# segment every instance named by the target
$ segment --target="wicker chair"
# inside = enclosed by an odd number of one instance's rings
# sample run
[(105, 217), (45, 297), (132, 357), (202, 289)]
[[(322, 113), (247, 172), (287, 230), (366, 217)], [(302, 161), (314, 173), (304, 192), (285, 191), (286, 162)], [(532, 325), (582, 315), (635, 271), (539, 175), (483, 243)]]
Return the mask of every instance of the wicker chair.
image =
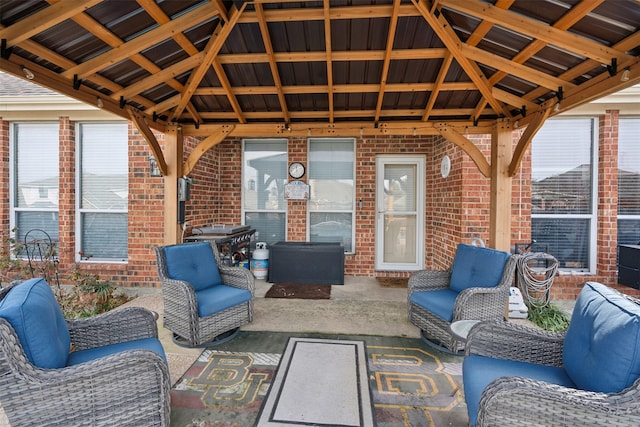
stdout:
[(428, 344), (432, 344), (443, 350), (456, 353), (464, 349), (464, 342), (457, 340), (451, 333), (450, 324), (459, 320), (484, 320), (503, 319), (508, 300), (509, 291), (515, 271), (516, 260), (514, 255), (488, 248), (460, 244), (457, 249), (455, 258), (451, 269), (446, 271), (424, 270), (414, 272), (410, 277), (408, 283), (408, 320), (421, 329), (422, 336)]
[(567, 333), (554, 333), (509, 322), (482, 322), (474, 326), (469, 333), (463, 366), (463, 377), (465, 397), (469, 414), (470, 425), (510, 427), (533, 426), (601, 426), (616, 427), (640, 425), (640, 302), (597, 283), (586, 283), (577, 301)]
[[(78, 320), (65, 320), (47, 283), (41, 279), (31, 279), (13, 287), (0, 302), (0, 425), (23, 426), (165, 426), (169, 425), (170, 401), (170, 382), (167, 364), (157, 334), (157, 326), (153, 312), (140, 308), (122, 308), (95, 317)], [(54, 359), (58, 360), (60, 366), (54, 366)]]
[(162, 290), (164, 305), (164, 326), (174, 333), (174, 340), (177, 344), (192, 347), (216, 345), (231, 339), (241, 326), (253, 321), (253, 298), (255, 290), (254, 278), (250, 271), (244, 268), (226, 266), (221, 263), (215, 243), (198, 242), (155, 247), (159, 276), (162, 283)]

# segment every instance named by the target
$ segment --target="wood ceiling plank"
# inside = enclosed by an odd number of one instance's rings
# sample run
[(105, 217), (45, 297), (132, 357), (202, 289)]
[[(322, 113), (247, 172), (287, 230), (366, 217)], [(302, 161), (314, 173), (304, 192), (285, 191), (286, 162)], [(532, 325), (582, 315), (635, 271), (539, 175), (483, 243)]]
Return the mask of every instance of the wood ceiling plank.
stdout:
[(0, 30), (0, 39), (6, 39), (8, 47), (18, 44), (84, 11), (101, 2), (103, 0), (62, 0), (25, 18), (12, 25)]
[(132, 55), (169, 38), (174, 33), (181, 32), (190, 28), (217, 15), (218, 11), (214, 4), (205, 4), (177, 18), (166, 24), (145, 33), (101, 55), (95, 57), (62, 73), (65, 77), (69, 78), (77, 75), (81, 78), (87, 75), (98, 71), (126, 59)]
[(561, 48), (585, 58), (590, 58), (604, 64), (610, 64), (613, 57), (619, 62), (632, 59), (631, 57), (620, 51), (576, 34), (561, 30), (516, 13), (496, 7), (488, 3), (474, 0), (442, 0), (441, 5), (494, 23), (510, 30)]

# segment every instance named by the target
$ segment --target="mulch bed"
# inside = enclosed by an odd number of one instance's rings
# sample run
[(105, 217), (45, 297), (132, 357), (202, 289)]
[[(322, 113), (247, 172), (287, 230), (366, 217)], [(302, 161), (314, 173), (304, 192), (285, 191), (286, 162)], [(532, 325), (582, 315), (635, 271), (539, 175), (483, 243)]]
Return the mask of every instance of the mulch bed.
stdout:
[(330, 299), (331, 291), (331, 285), (317, 285), (305, 284), (283, 283), (281, 284), (273, 284), (266, 294), (264, 298), (278, 298), (301, 299)]

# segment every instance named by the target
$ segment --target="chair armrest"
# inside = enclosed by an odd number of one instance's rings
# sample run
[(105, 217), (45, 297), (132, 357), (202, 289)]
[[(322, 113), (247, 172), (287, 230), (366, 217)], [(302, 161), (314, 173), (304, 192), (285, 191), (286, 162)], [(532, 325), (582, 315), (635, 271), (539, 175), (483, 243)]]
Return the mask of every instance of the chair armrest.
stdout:
[(418, 292), (430, 290), (444, 289), (448, 288), (451, 275), (451, 271), (449, 270), (444, 271), (434, 270), (421, 270), (413, 273), (411, 275), (408, 282), (408, 289), (409, 295), (415, 292)]
[(0, 398), (4, 410), (9, 418), (18, 425), (47, 425), (56, 420), (65, 424), (79, 422), (95, 425), (144, 425), (150, 423), (164, 426), (169, 424), (169, 402), (170, 380), (167, 364), (160, 356), (149, 350), (129, 350), (69, 367), (57, 369), (40, 369), (31, 364), (19, 344), (13, 330), (0, 325), (0, 332), (3, 336), (0, 345), (0, 356), (3, 360), (3, 374), (0, 380)]
[(66, 320), (72, 343), (76, 350), (83, 350), (106, 345), (152, 337), (158, 337), (156, 320), (152, 312), (140, 307), (127, 307), (116, 309), (106, 313), (88, 318)]
[(241, 267), (232, 267), (224, 265), (217, 265), (224, 284), (229, 286), (249, 290), (253, 296), (254, 295), (255, 287), (255, 279), (252, 273), (248, 269)]
[(453, 321), (462, 320), (499, 320), (503, 319), (508, 300), (509, 291), (507, 286), (500, 285), (500, 286), (490, 288), (482, 287), (478, 287), (468, 288), (460, 292), (456, 298), (453, 313)]
[(465, 350), (465, 355), (473, 354), (496, 358), (520, 361), (553, 366), (562, 366), (562, 353), (564, 338), (564, 333), (555, 333), (504, 321), (484, 321), (474, 326), (469, 333)]
[(490, 383), (484, 391), (480, 400), (477, 427), (498, 425), (502, 427), (521, 426), (524, 420), (535, 420), (535, 425), (571, 425), (575, 426), (614, 425), (640, 425), (640, 406), (637, 402), (640, 397), (638, 381), (622, 392), (613, 394), (598, 393), (568, 388), (535, 380), (518, 377), (502, 377)]

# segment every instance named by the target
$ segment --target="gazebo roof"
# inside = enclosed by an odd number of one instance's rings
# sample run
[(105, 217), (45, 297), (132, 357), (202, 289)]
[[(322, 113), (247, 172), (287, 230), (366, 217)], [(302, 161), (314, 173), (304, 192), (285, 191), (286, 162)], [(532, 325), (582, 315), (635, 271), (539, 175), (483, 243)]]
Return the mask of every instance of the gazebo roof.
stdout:
[(633, 0), (499, 0), (495, 1), (465, 0), (398, 0), (250, 1), (162, 0), (115, 1), (99, 0), (0, 0), (0, 38), (2, 45), (0, 69), (127, 118), (136, 115), (152, 127), (162, 131), (167, 123), (180, 123), (186, 134), (207, 134), (207, 129), (231, 126), (241, 134), (278, 133), (292, 129), (341, 135), (351, 132), (431, 133), (445, 125), (471, 132), (486, 132), (487, 126), (502, 118), (521, 127), (539, 112), (552, 115), (640, 82), (640, 3)]

